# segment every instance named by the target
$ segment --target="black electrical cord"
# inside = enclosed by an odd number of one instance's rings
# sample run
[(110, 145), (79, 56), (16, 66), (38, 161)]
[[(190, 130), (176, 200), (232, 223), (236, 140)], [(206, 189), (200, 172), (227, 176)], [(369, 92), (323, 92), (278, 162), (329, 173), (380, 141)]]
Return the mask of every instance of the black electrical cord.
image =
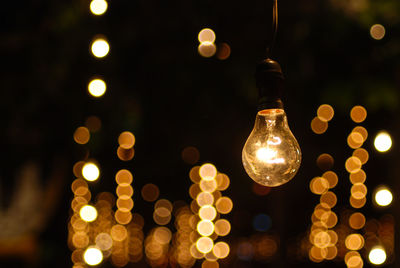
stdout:
[(274, 45), (276, 38), (278, 27), (278, 5), (277, 0), (272, 0), (272, 11), (273, 9), (272, 18), (272, 37), (269, 45), (267, 48), (267, 58), (269, 58), (270, 57), (272, 53), (272, 49)]

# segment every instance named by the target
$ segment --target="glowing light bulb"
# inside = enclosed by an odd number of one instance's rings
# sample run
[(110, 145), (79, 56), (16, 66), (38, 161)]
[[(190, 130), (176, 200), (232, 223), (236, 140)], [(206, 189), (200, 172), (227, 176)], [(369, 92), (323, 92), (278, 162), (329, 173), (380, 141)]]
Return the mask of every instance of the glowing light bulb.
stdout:
[(283, 109), (266, 109), (258, 112), (254, 128), (247, 140), (242, 152), (242, 161), (247, 174), (256, 182), (265, 186), (279, 186), (291, 180), (297, 172), (300, 166), (301, 160), (301, 151), (298, 143), (288, 126), (286, 114)]

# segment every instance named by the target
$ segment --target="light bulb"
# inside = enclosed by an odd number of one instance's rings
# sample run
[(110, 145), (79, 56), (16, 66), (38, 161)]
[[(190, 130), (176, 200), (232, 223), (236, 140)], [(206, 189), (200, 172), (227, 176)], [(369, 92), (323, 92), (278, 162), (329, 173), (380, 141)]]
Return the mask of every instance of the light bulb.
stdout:
[(301, 151), (298, 143), (288, 126), (286, 114), (283, 109), (266, 109), (258, 112), (254, 127), (244, 146), (242, 153), (242, 159), (244, 167), (248, 175), (256, 182), (262, 185), (272, 187), (281, 185), (292, 179), (299, 169), (301, 161)]
[(283, 104), (280, 98), (283, 90), (283, 76), (280, 65), (277, 62), (270, 59), (266, 59), (257, 66), (256, 79), (260, 97), (259, 108), (254, 127), (244, 146), (242, 153), (242, 159), (243, 165), (248, 175), (256, 182), (262, 185), (272, 187), (281, 185), (287, 182), (293, 178), (299, 169), (301, 161), (301, 151), (298, 143), (288, 126), (286, 114), (283, 108)]

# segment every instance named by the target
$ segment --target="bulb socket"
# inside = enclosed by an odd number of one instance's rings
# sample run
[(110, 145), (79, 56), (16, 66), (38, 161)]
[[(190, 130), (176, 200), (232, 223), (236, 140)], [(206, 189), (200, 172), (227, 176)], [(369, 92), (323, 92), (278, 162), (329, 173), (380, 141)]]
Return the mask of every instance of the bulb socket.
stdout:
[(283, 92), (283, 87), (284, 77), (279, 63), (271, 59), (264, 59), (261, 63), (257, 65), (256, 74), (256, 85), (259, 91), (259, 99), (258, 110), (271, 109), (283, 109), (283, 104), (281, 99)]

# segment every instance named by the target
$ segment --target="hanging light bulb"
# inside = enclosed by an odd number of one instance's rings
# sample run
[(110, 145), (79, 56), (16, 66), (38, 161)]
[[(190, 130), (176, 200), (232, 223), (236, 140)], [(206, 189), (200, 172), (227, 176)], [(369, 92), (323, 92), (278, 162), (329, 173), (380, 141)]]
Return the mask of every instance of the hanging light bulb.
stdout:
[(242, 153), (242, 159), (243, 165), (248, 175), (256, 182), (262, 185), (272, 187), (281, 185), (287, 182), (293, 178), (299, 169), (301, 161), (301, 151), (298, 143), (288, 126), (286, 114), (283, 108), (283, 104), (280, 98), (283, 87), (283, 76), (280, 65), (277, 62), (270, 59), (265, 59), (257, 68), (256, 74), (257, 86), (259, 88), (260, 98), (259, 110), (257, 114), (254, 127), (244, 146)]

